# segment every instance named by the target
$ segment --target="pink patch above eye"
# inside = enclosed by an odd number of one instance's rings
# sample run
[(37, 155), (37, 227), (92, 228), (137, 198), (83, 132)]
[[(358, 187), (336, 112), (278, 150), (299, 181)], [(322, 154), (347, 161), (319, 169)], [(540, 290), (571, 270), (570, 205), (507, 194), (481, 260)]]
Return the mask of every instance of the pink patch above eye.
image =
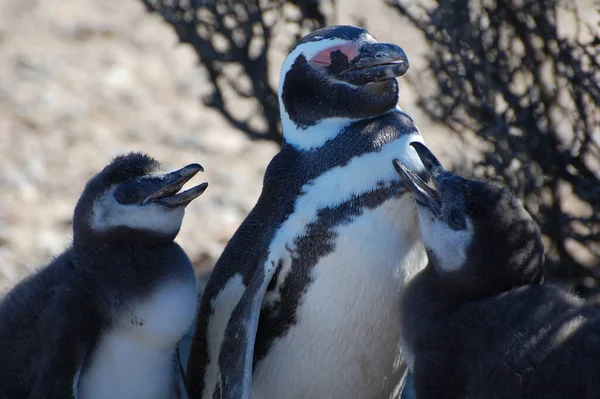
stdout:
[(331, 64), (331, 53), (339, 50), (347, 56), (350, 61), (357, 57), (359, 53), (357, 46), (353, 44), (345, 44), (343, 45), (338, 45), (327, 48), (321, 51), (311, 58), (309, 62), (323, 66), (327, 66)]

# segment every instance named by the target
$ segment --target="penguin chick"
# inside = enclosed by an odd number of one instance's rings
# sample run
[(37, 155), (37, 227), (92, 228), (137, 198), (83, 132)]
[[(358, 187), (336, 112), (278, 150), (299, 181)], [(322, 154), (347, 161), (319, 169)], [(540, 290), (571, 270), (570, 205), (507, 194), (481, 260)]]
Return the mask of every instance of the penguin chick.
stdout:
[(176, 194), (202, 167), (195, 163), (171, 173), (160, 173), (158, 162), (142, 153), (133, 153), (116, 158), (88, 182), (74, 210), (72, 246), (49, 264), (24, 280), (8, 293), (0, 304), (0, 398), (116, 398), (187, 398), (175, 347), (179, 340), (193, 323), (196, 309), (195, 278), (192, 264), (182, 249), (173, 241), (181, 226), (185, 207), (206, 190), (207, 182)]
[(402, 297), (402, 350), (414, 375), (414, 386), (417, 398), (484, 398), (488, 399), (529, 398), (597, 398), (600, 391), (598, 360), (600, 356), (600, 312), (577, 297), (552, 286), (540, 284), (543, 276), (543, 247), (538, 226), (510, 192), (495, 184), (468, 180), (449, 173), (425, 146), (419, 143), (412, 143), (437, 188), (430, 186), (398, 162), (394, 164), (417, 203), (422, 237), (428, 253), (429, 263), (409, 284)]

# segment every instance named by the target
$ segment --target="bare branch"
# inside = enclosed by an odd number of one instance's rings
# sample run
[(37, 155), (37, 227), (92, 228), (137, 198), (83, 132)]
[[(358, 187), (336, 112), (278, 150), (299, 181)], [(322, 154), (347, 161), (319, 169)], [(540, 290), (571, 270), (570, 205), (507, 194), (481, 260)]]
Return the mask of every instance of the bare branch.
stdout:
[[(209, 1), (195, 0), (141, 0), (149, 12), (155, 12), (161, 15), (166, 22), (172, 26), (181, 42), (189, 45), (193, 48), (209, 78), (208, 83), (211, 87), (211, 93), (204, 102), (205, 105), (215, 109), (234, 127), (253, 139), (260, 139), (281, 142), (278, 103), (276, 89), (269, 83), (269, 67), (268, 63), (273, 27), (266, 22), (265, 14), (272, 13), (281, 14), (286, 3), (298, 8), (300, 17), (289, 22), (298, 25), (303, 33), (323, 26), (326, 22), (325, 14), (321, 11), (320, 4), (303, 1), (269, 0), (213, 0)], [(239, 115), (235, 111), (243, 101), (248, 102), (247, 110), (258, 109), (253, 115), (264, 122), (257, 125), (265, 128), (253, 128), (249, 119)], [(248, 90), (226, 75), (226, 71), (233, 66), (241, 66), (241, 78), (250, 82)], [(269, 19), (277, 22), (283, 19), (278, 17)], [(296, 41), (290, 37), (290, 46)]]

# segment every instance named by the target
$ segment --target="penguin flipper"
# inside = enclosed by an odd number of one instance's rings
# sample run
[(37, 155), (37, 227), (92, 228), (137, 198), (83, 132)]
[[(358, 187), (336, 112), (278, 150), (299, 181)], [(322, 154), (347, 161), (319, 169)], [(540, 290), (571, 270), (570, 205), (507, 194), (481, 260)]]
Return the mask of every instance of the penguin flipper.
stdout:
[(250, 399), (252, 395), (252, 380), (254, 348), (260, 314), (265, 293), (276, 269), (275, 265), (267, 261), (258, 263), (263, 266), (256, 269), (249, 284), (233, 312), (227, 325), (219, 356), (219, 367), (220, 383), (217, 389), (220, 398)]
[[(77, 388), (78, 374), (95, 341), (101, 322), (94, 305), (89, 299), (73, 293), (73, 289), (64, 285), (56, 289), (56, 293), (44, 312), (39, 327), (46, 336), (42, 344), (42, 349), (36, 377), (30, 394), (29, 399), (77, 398)], [(73, 318), (66, 316), (65, 313), (76, 315), (77, 322), (73, 322)]]
[(176, 385), (177, 394), (176, 399), (190, 399), (190, 397), (187, 386), (187, 382), (185, 376), (184, 368), (183, 363), (181, 358), (180, 345), (177, 345), (175, 350), (176, 356), (176, 381), (177, 387)]
[[(190, 327), (186, 334), (182, 337), (178, 343), (178, 358), (182, 367), (184, 377), (188, 374), (187, 371), (188, 361), (190, 356), (192, 343), (194, 336), (197, 320), (195, 320)], [(206, 271), (197, 276), (196, 282), (197, 296), (200, 300), (207, 284), (209, 278), (213, 270), (209, 271)]]

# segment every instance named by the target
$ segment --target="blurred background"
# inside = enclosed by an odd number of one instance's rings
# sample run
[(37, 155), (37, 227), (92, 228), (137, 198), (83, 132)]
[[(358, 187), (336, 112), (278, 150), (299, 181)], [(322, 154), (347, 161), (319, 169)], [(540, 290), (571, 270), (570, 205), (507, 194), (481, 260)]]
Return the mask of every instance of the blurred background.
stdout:
[(463, 175), (499, 180), (515, 191), (542, 228), (547, 252), (548, 280), (561, 283), (587, 297), (600, 291), (600, 4), (592, 0), (459, 0), (455, 1), (349, 0), (243, 0), (53, 0), (0, 0), (0, 294), (70, 245), (72, 211), (86, 181), (116, 155), (130, 151), (147, 151), (168, 169), (178, 168), (199, 161), (207, 171), (193, 181), (206, 180), (211, 185), (204, 195), (189, 206), (178, 241), (184, 247), (199, 272), (209, 270), (260, 194), (264, 169), (278, 149), (280, 138), (276, 91), (280, 66), (291, 45), (305, 33), (327, 24), (352, 24), (368, 28), (380, 41), (392, 42), (404, 47), (412, 66), (400, 82), (400, 106), (414, 118), (428, 144), (446, 164)]

